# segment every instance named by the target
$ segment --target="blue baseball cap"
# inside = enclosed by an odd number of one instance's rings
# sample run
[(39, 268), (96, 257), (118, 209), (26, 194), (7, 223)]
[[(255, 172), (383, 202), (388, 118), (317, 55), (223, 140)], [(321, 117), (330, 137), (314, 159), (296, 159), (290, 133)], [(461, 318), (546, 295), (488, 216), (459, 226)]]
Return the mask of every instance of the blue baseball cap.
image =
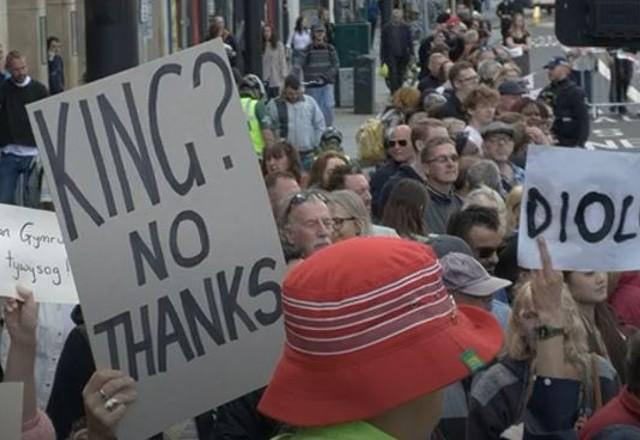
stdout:
[(544, 67), (546, 69), (552, 69), (558, 66), (565, 66), (570, 67), (571, 65), (565, 57), (559, 56), (551, 59)]

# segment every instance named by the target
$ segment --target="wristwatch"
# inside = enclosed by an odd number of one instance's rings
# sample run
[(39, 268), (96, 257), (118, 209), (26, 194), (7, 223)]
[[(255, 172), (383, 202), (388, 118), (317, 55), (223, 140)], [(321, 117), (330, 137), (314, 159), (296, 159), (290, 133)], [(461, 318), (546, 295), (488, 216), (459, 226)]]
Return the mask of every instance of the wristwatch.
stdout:
[(564, 328), (560, 327), (554, 327), (546, 325), (542, 325), (535, 328), (536, 334), (539, 340), (544, 340), (549, 339), (556, 336), (563, 335), (564, 333)]

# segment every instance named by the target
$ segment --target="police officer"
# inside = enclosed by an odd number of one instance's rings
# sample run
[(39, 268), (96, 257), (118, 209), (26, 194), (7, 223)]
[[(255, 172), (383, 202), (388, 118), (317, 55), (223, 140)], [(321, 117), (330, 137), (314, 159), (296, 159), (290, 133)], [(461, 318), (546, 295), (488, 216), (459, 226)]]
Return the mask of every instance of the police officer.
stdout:
[(583, 147), (589, 135), (590, 124), (588, 111), (583, 90), (568, 78), (571, 72), (571, 66), (565, 57), (555, 57), (545, 66), (551, 83), (541, 91), (539, 97), (545, 101), (553, 108), (554, 116), (552, 131), (561, 146), (573, 147), (577, 146)]
[(264, 149), (267, 143), (272, 143), (273, 139), (270, 129), (270, 120), (267, 113), (263, 99), (265, 95), (264, 87), (259, 79), (256, 75), (250, 74), (244, 77), (239, 85), (239, 91), (241, 98), (241, 104), (248, 121), (248, 128), (252, 144), (255, 152), (260, 160)]

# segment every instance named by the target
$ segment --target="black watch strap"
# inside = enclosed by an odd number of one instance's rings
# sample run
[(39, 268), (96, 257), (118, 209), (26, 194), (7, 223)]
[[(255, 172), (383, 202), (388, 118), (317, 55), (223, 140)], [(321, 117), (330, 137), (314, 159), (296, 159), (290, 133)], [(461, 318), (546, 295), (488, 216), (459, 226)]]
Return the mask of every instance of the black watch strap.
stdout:
[(554, 327), (546, 325), (543, 325), (536, 328), (536, 334), (539, 340), (544, 340), (549, 339), (553, 337), (563, 335), (564, 333), (564, 328), (560, 327)]

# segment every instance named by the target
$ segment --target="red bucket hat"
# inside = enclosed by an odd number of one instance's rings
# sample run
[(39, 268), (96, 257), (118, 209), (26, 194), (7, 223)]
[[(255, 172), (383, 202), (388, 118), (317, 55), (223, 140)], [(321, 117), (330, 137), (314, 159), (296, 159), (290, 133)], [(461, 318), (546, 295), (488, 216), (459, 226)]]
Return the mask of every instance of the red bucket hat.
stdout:
[(493, 359), (502, 345), (502, 331), (491, 314), (473, 307), (457, 307), (443, 285), (441, 266), (431, 251), (421, 244), (396, 238), (368, 237), (347, 240), (318, 251), (295, 268), (284, 281), (282, 298), (286, 336), (284, 351), (259, 405), (259, 410), (267, 416), (297, 427), (323, 426), (370, 418), (462, 379)]

